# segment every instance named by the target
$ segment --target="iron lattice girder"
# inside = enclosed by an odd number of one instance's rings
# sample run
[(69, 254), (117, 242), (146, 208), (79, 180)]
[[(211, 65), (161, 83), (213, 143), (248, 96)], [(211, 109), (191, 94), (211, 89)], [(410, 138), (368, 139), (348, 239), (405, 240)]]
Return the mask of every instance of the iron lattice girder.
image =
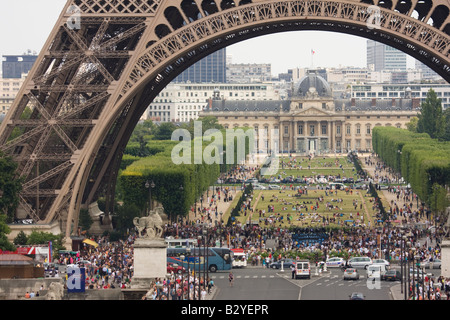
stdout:
[[(380, 28), (370, 29), (366, 25), (371, 16), (368, 4), (349, 0), (326, 1), (322, 0), (308, 1), (259, 1), (235, 7), (220, 7), (220, 1), (209, 2), (206, 6), (201, 0), (190, 3), (190, 10), (184, 11), (182, 1), (112, 0), (69, 0), (54, 30), (2, 125), (0, 133), (0, 149), (14, 155), (25, 181), (21, 203), (36, 220), (43, 218), (48, 222), (61, 216), (61, 210), (68, 210), (67, 219), (76, 220), (76, 212), (83, 198), (91, 200), (104, 183), (112, 184), (117, 174), (120, 156), (126, 144), (125, 137), (129, 137), (131, 131), (121, 126), (134, 126), (147, 105), (167, 83), (191, 64), (220, 48), (252, 37), (281, 31), (302, 30), (326, 30), (358, 35), (386, 43), (404, 51), (426, 63), (445, 78), (450, 79), (448, 34), (442, 32), (450, 20), (436, 28), (400, 12), (393, 11), (400, 3), (394, 0), (390, 8), (380, 7)], [(41, 196), (53, 199), (40, 208), (38, 218), (34, 206), (32, 193), (42, 189)], [(439, 5), (449, 4), (441, 0), (435, 0), (429, 13), (420, 11), (425, 22)], [(182, 21), (174, 21), (172, 16), (166, 14), (169, 7), (179, 11)], [(27, 119), (20, 118), (27, 104), (33, 107), (32, 116)], [(68, 23), (70, 18), (78, 19), (79, 28), (71, 28)], [(14, 128), (23, 130), (16, 139), (10, 137)], [(96, 184), (88, 183), (89, 173)], [(159, 33), (161, 29), (167, 30), (166, 34)], [(419, 2), (412, 0), (414, 7)], [(195, 18), (193, 12), (199, 12)]]

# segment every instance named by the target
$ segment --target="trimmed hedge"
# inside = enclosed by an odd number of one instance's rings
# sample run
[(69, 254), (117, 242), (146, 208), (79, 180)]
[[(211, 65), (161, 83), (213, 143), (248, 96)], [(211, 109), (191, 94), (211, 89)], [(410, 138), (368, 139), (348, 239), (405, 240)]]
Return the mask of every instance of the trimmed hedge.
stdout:
[(450, 142), (431, 139), (429, 135), (425, 133), (414, 133), (404, 129), (400, 129), (392, 127), (374, 127), (372, 134), (372, 141), (374, 150), (386, 164), (402, 174), (403, 178), (410, 183), (411, 187), (415, 193), (429, 205), (432, 200), (430, 199), (433, 192), (432, 188), (433, 184), (437, 184), (444, 189), (449, 186), (450, 178)]
[[(142, 210), (148, 207), (149, 191), (145, 186), (146, 181), (153, 181), (155, 185), (151, 192), (153, 198), (162, 204), (166, 212), (172, 220), (177, 216), (183, 216), (187, 214), (190, 208), (195, 202), (219, 177), (221, 172), (227, 171), (242, 159), (238, 159), (237, 144), (234, 144), (234, 149), (224, 141), (215, 140), (203, 142), (201, 151), (210, 154), (212, 146), (217, 146), (219, 151), (224, 150), (222, 157), (226, 158), (226, 153), (232, 151), (234, 163), (226, 163), (225, 159), (222, 164), (214, 163), (209, 164), (204, 161), (194, 161), (199, 154), (194, 145), (196, 141), (200, 142), (203, 138), (198, 138), (190, 141), (182, 142), (167, 140), (162, 141), (152, 140), (147, 145), (147, 149), (156, 151), (154, 155), (136, 160), (126, 167), (122, 172), (119, 178), (121, 187), (123, 191), (123, 201), (127, 204), (135, 204)], [(177, 164), (173, 162), (172, 152), (175, 146), (174, 154), (181, 158), (184, 153), (180, 151), (181, 146), (186, 148), (191, 147), (191, 153), (184, 158), (191, 162)], [(250, 152), (246, 143), (244, 158)], [(235, 143), (241, 137), (239, 133), (234, 139)], [(225, 137), (225, 130), (219, 132)]]

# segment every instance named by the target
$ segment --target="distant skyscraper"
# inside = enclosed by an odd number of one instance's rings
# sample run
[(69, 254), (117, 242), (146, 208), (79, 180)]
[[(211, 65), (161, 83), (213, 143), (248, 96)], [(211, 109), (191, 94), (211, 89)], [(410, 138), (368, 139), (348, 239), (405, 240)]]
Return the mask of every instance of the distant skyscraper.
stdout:
[(419, 60), (415, 60), (415, 68), (422, 71), (422, 78), (428, 80), (437, 80), (441, 78), (438, 74), (429, 67), (420, 61)]
[(403, 52), (394, 48), (378, 42), (371, 40), (367, 40), (367, 65), (369, 69), (373, 69), (374, 71), (391, 70), (406, 70), (407, 66), (407, 55)]
[(226, 83), (226, 47), (209, 55), (196, 63), (187, 69), (173, 80), (173, 82), (185, 82), (189, 81), (193, 83), (208, 83), (212, 82), (221, 83)]
[(38, 56), (36, 55), (19, 55), (17, 56), (3, 56), (2, 69), (2, 77), (5, 79), (20, 79), (22, 76), (22, 74), (27, 74), (31, 69), (34, 63)]

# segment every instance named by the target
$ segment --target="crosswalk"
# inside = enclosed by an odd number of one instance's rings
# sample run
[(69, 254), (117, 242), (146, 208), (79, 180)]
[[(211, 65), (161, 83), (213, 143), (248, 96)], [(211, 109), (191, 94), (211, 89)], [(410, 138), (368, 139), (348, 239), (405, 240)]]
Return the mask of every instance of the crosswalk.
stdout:
[[(368, 283), (366, 278), (362, 277), (358, 280), (345, 280), (344, 282), (342, 275), (317, 276), (312, 275), (311, 279), (292, 279), (291, 272), (287, 273), (279, 273), (267, 275), (235, 275), (235, 279), (264, 279), (283, 278), (297, 285), (302, 287), (306, 285), (313, 285), (319, 287), (331, 287), (335, 286), (340, 287), (367, 287)], [(228, 279), (228, 275), (211, 275), (210, 278), (214, 280), (224, 279)], [(396, 283), (381, 281), (380, 286), (385, 287), (389, 287)]]
[[(240, 275), (235, 275), (235, 279), (241, 279), (239, 278), (246, 279), (256, 279), (261, 278), (259, 279), (270, 278), (274, 278), (279, 276), (277, 275), (267, 275), (269, 276), (263, 275), (255, 275), (251, 276), (247, 275), (244, 276)], [(229, 277), (224, 275), (216, 276), (212, 275), (214, 276), (210, 276), (211, 279), (226, 279)], [(282, 275), (282, 277), (287, 277), (284, 275)]]

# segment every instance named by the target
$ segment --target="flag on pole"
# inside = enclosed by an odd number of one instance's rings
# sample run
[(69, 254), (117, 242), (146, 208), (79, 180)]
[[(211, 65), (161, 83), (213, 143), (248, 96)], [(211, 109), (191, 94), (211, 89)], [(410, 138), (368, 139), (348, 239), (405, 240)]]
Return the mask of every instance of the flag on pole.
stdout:
[(312, 48), (311, 50), (311, 53), (312, 55), (316, 53), (315, 52)]

